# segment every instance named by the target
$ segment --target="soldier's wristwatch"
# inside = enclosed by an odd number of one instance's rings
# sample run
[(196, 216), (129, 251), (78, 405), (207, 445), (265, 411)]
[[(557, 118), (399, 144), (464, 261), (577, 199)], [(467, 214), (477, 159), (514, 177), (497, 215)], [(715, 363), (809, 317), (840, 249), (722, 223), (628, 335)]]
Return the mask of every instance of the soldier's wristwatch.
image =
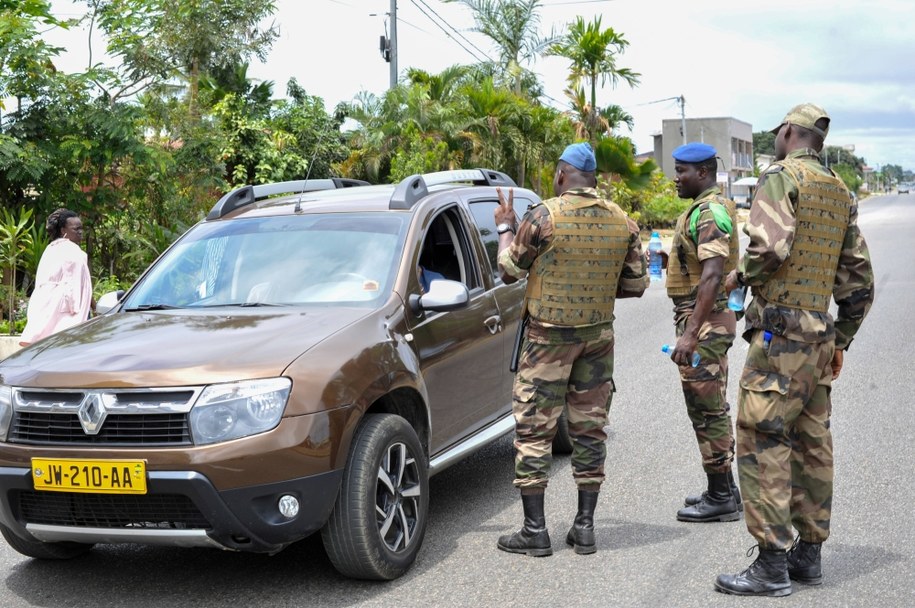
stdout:
[(501, 223), (497, 225), (497, 233), (501, 235), (507, 232), (515, 233), (515, 228), (513, 225), (506, 223)]

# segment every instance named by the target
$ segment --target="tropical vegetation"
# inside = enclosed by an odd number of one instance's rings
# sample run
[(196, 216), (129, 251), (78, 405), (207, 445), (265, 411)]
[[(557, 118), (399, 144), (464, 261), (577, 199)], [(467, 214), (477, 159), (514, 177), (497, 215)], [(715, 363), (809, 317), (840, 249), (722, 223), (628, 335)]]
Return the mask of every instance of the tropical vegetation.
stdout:
[[(570, 141), (589, 140), (597, 151), (602, 188), (642, 220), (660, 225), (671, 220), (673, 190), (652, 162), (636, 163), (634, 145), (619, 132), (633, 126), (633, 117), (612, 102), (599, 106), (599, 97), (619, 85), (638, 86), (640, 74), (620, 64), (629, 43), (622, 34), (596, 20), (575, 19), (564, 31), (540, 32), (541, 0), (458, 0), (472, 15), (478, 31), (490, 42), (492, 61), (449, 67), (438, 74), (406, 67), (398, 84), (383, 94), (356, 92), (352, 101), (329, 109), (292, 77), (281, 90), (274, 82), (259, 82), (249, 77), (249, 63), (267, 57), (278, 32), (269, 19), (276, 9), (274, 0), (80, 0), (87, 13), (81, 22), (106, 40), (106, 49), (90, 49), (89, 63), (81, 73), (65, 73), (54, 66), (62, 50), (47, 43), (41, 34), (50, 28), (72, 28), (79, 22), (54, 15), (49, 0), (0, 0), (0, 263), (3, 318), (12, 329), (20, 322), (42, 251), (48, 242), (43, 219), (62, 206), (80, 213), (87, 228), (84, 240), (97, 293), (126, 286), (187, 228), (201, 219), (219, 195), (241, 184), (341, 175), (384, 184), (418, 172), (484, 166), (500, 170), (543, 195), (549, 194), (556, 158)], [(532, 65), (547, 53), (569, 60), (567, 107), (558, 110), (545, 95)]]

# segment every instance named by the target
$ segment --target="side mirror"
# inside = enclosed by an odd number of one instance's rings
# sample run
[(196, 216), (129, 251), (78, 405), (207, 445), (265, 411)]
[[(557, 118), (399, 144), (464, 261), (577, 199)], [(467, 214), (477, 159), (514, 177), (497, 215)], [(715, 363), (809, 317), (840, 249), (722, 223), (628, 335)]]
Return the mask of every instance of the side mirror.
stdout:
[(423, 310), (441, 312), (459, 309), (465, 307), (469, 302), (469, 291), (463, 283), (456, 281), (440, 279), (431, 281), (429, 292), (420, 295), (416, 294), (410, 295), (408, 299), (409, 306), (415, 315), (420, 315)]
[(96, 314), (105, 314), (115, 307), (119, 302), (126, 292), (123, 290), (118, 290), (114, 292), (109, 292), (100, 297), (96, 305)]

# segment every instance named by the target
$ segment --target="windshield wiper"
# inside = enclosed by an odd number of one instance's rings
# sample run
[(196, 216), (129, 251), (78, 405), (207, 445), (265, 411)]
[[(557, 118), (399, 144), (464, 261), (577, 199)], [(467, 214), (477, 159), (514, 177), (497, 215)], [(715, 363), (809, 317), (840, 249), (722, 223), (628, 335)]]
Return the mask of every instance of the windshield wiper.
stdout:
[(286, 304), (259, 302), (240, 302), (232, 303), (214, 304), (202, 306), (196, 306), (193, 308), (209, 308), (232, 307), (280, 307), (287, 306)]
[(172, 305), (157, 303), (159, 304), (143, 304), (128, 308), (123, 309), (126, 311), (143, 311), (164, 310), (168, 310), (180, 308)]

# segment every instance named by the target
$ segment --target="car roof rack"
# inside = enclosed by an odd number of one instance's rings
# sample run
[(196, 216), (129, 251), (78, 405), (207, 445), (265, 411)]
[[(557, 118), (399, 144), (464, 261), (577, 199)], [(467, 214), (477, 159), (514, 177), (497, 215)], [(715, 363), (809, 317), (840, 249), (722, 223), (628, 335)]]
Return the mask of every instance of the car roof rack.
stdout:
[(469, 182), (475, 185), (493, 186), (516, 187), (514, 180), (504, 173), (488, 169), (465, 169), (461, 170), (442, 171), (423, 174), (416, 174), (402, 180), (396, 187), (389, 204), (389, 209), (409, 209), (428, 194), (428, 187), (443, 184), (464, 183)]
[(207, 215), (206, 219), (218, 219), (239, 208), (279, 194), (292, 194), (370, 185), (367, 181), (355, 179), (336, 178), (299, 180), (255, 185), (247, 185), (236, 189), (226, 194), (215, 204)]

